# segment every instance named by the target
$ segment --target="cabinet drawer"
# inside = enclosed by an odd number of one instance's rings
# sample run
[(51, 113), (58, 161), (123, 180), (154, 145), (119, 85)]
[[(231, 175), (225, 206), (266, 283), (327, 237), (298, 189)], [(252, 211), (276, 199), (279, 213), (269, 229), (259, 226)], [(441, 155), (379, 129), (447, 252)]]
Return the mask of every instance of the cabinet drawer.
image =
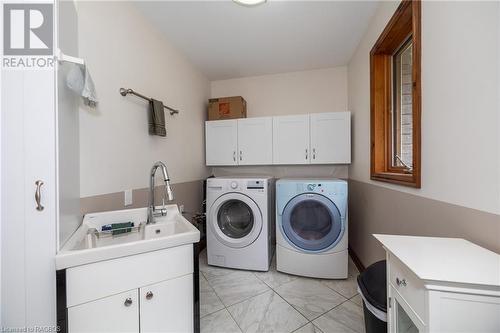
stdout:
[(389, 282), (411, 308), (420, 318), (423, 323), (425, 323), (425, 290), (423, 284), (419, 278), (412, 272), (399, 260), (391, 254), (389, 254)]
[(69, 307), (137, 288), (166, 280), (193, 273), (193, 245), (189, 244), (172, 248), (89, 264), (68, 269), (66, 274), (67, 292), (67, 306)]

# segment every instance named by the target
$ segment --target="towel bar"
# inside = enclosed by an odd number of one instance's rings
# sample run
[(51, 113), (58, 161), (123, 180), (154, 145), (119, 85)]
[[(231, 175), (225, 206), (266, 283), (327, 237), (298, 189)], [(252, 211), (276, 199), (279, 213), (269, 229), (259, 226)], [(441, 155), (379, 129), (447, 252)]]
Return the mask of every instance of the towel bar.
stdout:
[[(152, 101), (152, 99), (145, 96), (139, 93), (138, 93), (131, 89), (120, 88), (120, 90), (119, 91), (122, 96), (126, 96), (128, 94), (132, 94), (134, 95), (150, 102)], [(170, 115), (178, 114), (179, 112), (179, 111), (168, 106), (164, 105), (164, 109), (165, 108), (170, 111)]]

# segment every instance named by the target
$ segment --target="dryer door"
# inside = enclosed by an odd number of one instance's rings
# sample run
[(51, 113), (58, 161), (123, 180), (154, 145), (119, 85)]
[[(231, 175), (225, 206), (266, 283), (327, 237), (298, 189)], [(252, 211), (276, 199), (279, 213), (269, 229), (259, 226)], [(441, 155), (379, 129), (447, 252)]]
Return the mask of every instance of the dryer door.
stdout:
[(221, 243), (234, 248), (241, 248), (252, 244), (259, 236), (262, 229), (262, 215), (260, 210), (256, 203), (249, 197), (240, 193), (227, 193), (218, 198), (211, 207), (209, 213), (209, 217), (207, 221), (212, 232)]
[(288, 202), (283, 211), (281, 228), (289, 243), (301, 250), (316, 252), (320, 252), (329, 249), (338, 243), (342, 237), (344, 232), (344, 225), (339, 210), (333, 201), (322, 195), (313, 193), (305, 193), (295, 197)]

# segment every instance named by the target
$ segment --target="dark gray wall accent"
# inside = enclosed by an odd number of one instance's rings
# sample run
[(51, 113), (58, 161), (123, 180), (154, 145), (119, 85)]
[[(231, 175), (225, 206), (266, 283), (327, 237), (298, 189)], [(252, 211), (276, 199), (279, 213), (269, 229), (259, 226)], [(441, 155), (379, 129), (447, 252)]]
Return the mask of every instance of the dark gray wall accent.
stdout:
[(402, 192), (359, 181), (349, 180), (349, 245), (365, 266), (385, 258), (385, 253), (380, 243), (371, 235), (375, 233), (421, 236), (446, 237), (463, 238), (495, 252), (500, 253), (500, 215), (477, 210)]
[[(133, 205), (129, 206), (124, 206), (124, 192), (118, 192), (81, 198), (80, 202), (82, 214), (97, 212), (135, 208), (146, 207), (148, 204), (149, 188), (133, 189)], [(185, 212), (201, 212), (202, 207), (203, 185), (203, 180), (173, 184), (172, 187), (174, 194), (174, 199), (173, 203), (180, 205), (184, 205)], [(163, 195), (163, 186), (157, 186), (155, 189), (155, 196), (156, 204), (161, 206)]]

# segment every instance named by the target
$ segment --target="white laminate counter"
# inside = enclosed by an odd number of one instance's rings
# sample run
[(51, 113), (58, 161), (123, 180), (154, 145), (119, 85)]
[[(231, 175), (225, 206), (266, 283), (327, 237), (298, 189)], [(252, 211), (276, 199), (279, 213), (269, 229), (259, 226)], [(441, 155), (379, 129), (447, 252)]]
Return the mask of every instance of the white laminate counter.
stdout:
[(375, 238), (380, 241), (385, 249), (393, 254), (421, 279), (428, 281), (444, 281), (453, 283), (482, 285), (500, 288), (500, 255), (472, 243), (466, 240), (457, 238), (444, 238), (375, 234)]

